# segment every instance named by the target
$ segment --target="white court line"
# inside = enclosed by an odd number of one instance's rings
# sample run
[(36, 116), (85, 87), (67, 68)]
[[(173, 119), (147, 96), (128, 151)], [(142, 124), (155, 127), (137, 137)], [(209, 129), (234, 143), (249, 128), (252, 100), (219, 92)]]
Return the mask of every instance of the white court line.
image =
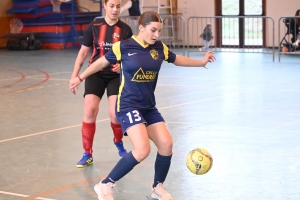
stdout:
[(171, 84), (157, 83), (158, 86), (169, 86), (173, 87), (177, 86), (190, 87), (206, 88), (214, 88), (214, 86), (200, 85), (195, 85), (187, 84), (185, 85)]
[(300, 120), (295, 120), (297, 121), (291, 121), (277, 126), (270, 128), (271, 130), (277, 128), (278, 128), (289, 125), (294, 124), (300, 122)]
[[(67, 74), (72, 74), (72, 72), (57, 72), (53, 73), (48, 73), (49, 75), (62, 74), (69, 73)], [(37, 75), (29, 76), (25, 76), (30, 78), (32, 77), (34, 77), (45, 76), (43, 74), (39, 74)]]
[[(201, 85), (188, 85), (190, 84), (185, 85), (169, 84), (159, 83), (156, 85), (161, 86), (170, 86), (174, 87), (172, 86), (181, 87), (189, 87), (193, 88), (191, 87), (200, 88), (214, 88), (213, 86)], [(259, 90), (269, 91), (290, 92), (300, 92), (300, 90), (286, 89), (277, 89), (279, 88), (273, 89), (268, 89), (262, 87), (260, 88), (256, 88)], [(225, 86), (224, 87), (220, 87), (220, 88), (225, 89), (236, 89), (236, 87), (232, 86), (233, 87)]]
[[(3, 194), (15, 196), (24, 197), (29, 197), (29, 195), (20, 194), (8, 192), (0, 191), (0, 195), (2, 193)], [(54, 199), (44, 198), (42, 197), (38, 197), (35, 199), (44, 200), (56, 200)]]
[[(71, 74), (73, 72), (69, 72), (65, 71), (66, 72), (59, 72), (47, 73), (50, 75), (58, 74), (62, 74), (66, 73)], [(42, 76), (42, 74), (38, 75), (33, 75), (36, 76)], [(29, 75), (29, 77), (30, 77), (30, 76)]]
[[(222, 98), (228, 96), (230, 96), (237, 95), (254, 91), (256, 91), (259, 89), (252, 89), (247, 91), (234, 93), (226, 95), (204, 99), (190, 102), (185, 103), (177, 104), (170, 106), (162, 107), (157, 109), (160, 110), (175, 107), (185, 105), (201, 102), (217, 99)], [(0, 140), (0, 143), (14, 140), (24, 138), (38, 135), (42, 135), (43, 134), (52, 132), (67, 129), (77, 127), (82, 125), (83, 124), (78, 124), (76, 125), (65, 127), (60, 128), (47, 131), (39, 132), (40, 133), (35, 133), (27, 135), (17, 137), (3, 140)], [(106, 118), (106, 119), (95, 121), (98, 122), (109, 120), (109, 118)]]
[[(184, 76), (167, 76), (161, 75), (158, 77), (162, 78), (160, 77), (167, 78), (174, 78), (172, 79), (180, 78), (195, 79), (199, 79), (199, 77), (197, 76), (193, 77), (189, 76), (188, 77)], [(264, 82), (268, 82), (283, 83), (288, 82), (290, 81), (278, 80), (280, 81), (276, 80), (272, 80), (268, 79), (270, 80), (263, 80)], [(201, 81), (209, 81), (220, 80), (217, 78), (203, 78), (205, 79), (201, 79)], [(242, 79), (244, 81), (251, 82), (256, 81), (260, 81), (256, 79)], [(236, 79), (232, 78), (229, 80), (236, 81), (240, 81), (241, 79)]]
[[(61, 79), (49, 78), (48, 81), (65, 81), (69, 82), (70, 79)], [(33, 77), (32, 78), (30, 77), (27, 79), (36, 80), (41, 80), (45, 78), (41, 78), (35, 77), (37, 78)]]
[(214, 90), (223, 89), (223, 87), (218, 87), (214, 88), (205, 90), (201, 90), (198, 92), (183, 93), (179, 95), (178, 93), (176, 96), (169, 96), (163, 99), (175, 98), (179, 98), (178, 97), (191, 95), (195, 94), (199, 94), (203, 92), (206, 92)]
[[(10, 141), (19, 139), (33, 136), (40, 135), (47, 133), (63, 130), (76, 127), (83, 125), (81, 124), (76, 124), (78, 125), (69, 126), (56, 129), (54, 129), (50, 130), (37, 133), (35, 133), (27, 135), (11, 138), (3, 140), (0, 140), (0, 143)], [(109, 118), (105, 118), (107, 119), (104, 119), (96, 121), (96, 122), (100, 122), (109, 120)]]
[[(279, 132), (294, 133), (298, 133), (296, 134), (300, 133), (299, 131), (295, 131), (281, 130), (268, 129), (256, 128), (248, 127), (234, 126), (216, 125), (218, 126), (214, 125), (214, 127), (221, 128), (229, 128), (242, 129), (258, 131), (262, 131), (267, 132), (265, 131), (275, 132)], [(177, 122), (169, 122), (168, 120), (167, 124), (173, 124), (190, 125), (194, 125), (193, 123)], [(197, 127), (197, 129), (208, 130), (212, 130), (209, 128)]]
[(213, 100), (229, 96), (232, 96), (241, 94), (255, 91), (260, 90), (258, 89), (253, 89), (251, 90), (250, 90), (242, 92), (238, 92), (225, 95), (215, 97), (204, 99), (199, 100), (195, 101), (188, 102), (174, 105), (162, 107), (157, 109), (160, 109), (158, 110), (165, 109), (179, 106), (186, 105), (196, 103), (212, 100)]
[(1, 79), (0, 82), (3, 81), (8, 81), (12, 80), (21, 79), (19, 77), (17, 78), (13, 78), (5, 79)]
[[(38, 74), (40, 75), (27, 76), (25, 77), (26, 79), (33, 78), (41, 76), (46, 76), (43, 74)], [(49, 75), (60, 74), (67, 73), (71, 74), (73, 72), (58, 72), (54, 73), (47, 74)], [(15, 78), (3, 79), (0, 79), (0, 81), (4, 81), (11, 80), (19, 79), (19, 77)], [(40, 79), (44, 79), (42, 78), (44, 77), (40, 78)], [(69, 81), (69, 80), (70, 79), (66, 80)], [(50, 77), (49, 79), (51, 79)], [(53, 78), (52, 80), (54, 80)]]

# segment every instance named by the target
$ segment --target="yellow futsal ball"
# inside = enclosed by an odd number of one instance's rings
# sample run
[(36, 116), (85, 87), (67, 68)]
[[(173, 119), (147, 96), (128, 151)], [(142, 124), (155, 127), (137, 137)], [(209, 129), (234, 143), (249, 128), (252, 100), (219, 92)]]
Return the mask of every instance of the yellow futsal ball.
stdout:
[(213, 159), (210, 153), (206, 150), (202, 148), (196, 148), (189, 152), (188, 156), (187, 154), (186, 162), (187, 168), (193, 173), (197, 175), (201, 175), (207, 173), (211, 168), (213, 164)]

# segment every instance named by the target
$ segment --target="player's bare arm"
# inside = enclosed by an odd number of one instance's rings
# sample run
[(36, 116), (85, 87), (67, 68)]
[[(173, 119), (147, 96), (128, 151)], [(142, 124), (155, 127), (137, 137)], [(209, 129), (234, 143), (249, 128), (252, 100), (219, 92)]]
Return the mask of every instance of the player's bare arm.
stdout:
[(115, 72), (120, 73), (120, 62), (118, 62), (113, 66), (112, 70)]
[(78, 76), (79, 72), (81, 69), (86, 58), (87, 58), (90, 48), (91, 47), (87, 47), (83, 45), (82, 45), (79, 52), (78, 53), (76, 60), (75, 60), (73, 72), (71, 76), (71, 78), (76, 77)]
[(102, 57), (98, 59), (87, 68), (83, 73), (76, 77), (72, 78), (71, 79), (69, 83), (69, 88), (72, 92), (72, 89), (76, 87), (85, 79), (89, 76), (95, 73), (104, 68), (108, 65), (110, 64), (103, 55)]
[(108, 65), (111, 64), (106, 60), (105, 56), (102, 56), (102, 57), (98, 59), (93, 63), (82, 73), (81, 73), (80, 77), (81, 79), (85, 79), (89, 76), (99, 71), (104, 68)]
[(202, 67), (207, 68), (205, 67), (208, 62), (214, 62), (216, 59), (213, 52), (212, 51), (208, 51), (205, 55), (203, 59), (201, 60), (197, 60), (186, 57), (185, 56), (177, 55), (174, 64), (178, 66), (193, 67)]
[[(87, 47), (83, 45), (82, 45), (79, 52), (78, 53), (78, 54), (75, 61), (73, 71), (71, 77), (72, 78), (77, 77), (82, 67), (85, 60), (88, 55), (90, 48), (91, 47)], [(78, 89), (77, 87), (72, 88), (74, 89), (70, 89), (73, 94), (77, 94), (76, 93)], [(70, 88), (70, 85), (69, 86)]]

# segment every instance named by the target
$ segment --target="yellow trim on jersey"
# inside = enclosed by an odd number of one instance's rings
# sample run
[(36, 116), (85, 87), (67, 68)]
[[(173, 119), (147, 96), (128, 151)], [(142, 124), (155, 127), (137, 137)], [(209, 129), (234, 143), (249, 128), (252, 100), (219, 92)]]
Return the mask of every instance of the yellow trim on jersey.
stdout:
[(120, 42), (119, 40), (118, 42), (114, 43), (112, 47), (113, 52), (115, 55), (117, 59), (117, 61), (120, 61), (121, 59)]
[(168, 60), (168, 52), (169, 50), (167, 46), (162, 42), (163, 46), (163, 50), (165, 58), (164, 60), (166, 60), (164, 61)]
[(136, 35), (133, 35), (132, 38), (144, 48), (146, 48), (150, 45), (148, 44), (144, 44), (138, 39)]
[[(121, 54), (120, 45), (120, 41), (119, 41), (114, 44), (113, 43), (112, 50), (115, 55), (117, 59), (117, 61), (121, 61)], [(120, 109), (120, 101), (121, 93), (124, 87), (124, 75), (122, 72), (122, 81), (119, 87), (119, 93), (117, 99), (117, 110), (119, 113)], [(122, 71), (123, 70), (122, 63), (120, 63), (120, 67)]]
[(120, 112), (120, 100), (122, 92), (123, 89), (125, 84), (125, 80), (124, 76), (122, 63), (121, 62), (121, 67), (120, 65), (122, 72), (122, 80), (119, 87), (119, 93), (117, 97), (117, 112)]

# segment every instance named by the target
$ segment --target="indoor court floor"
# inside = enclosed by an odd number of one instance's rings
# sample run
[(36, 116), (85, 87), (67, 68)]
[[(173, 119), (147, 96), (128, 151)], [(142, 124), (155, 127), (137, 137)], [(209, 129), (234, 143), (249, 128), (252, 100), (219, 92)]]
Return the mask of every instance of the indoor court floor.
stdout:
[[(173, 136), (174, 146), (172, 163), (165, 185), (175, 200), (296, 200), (300, 198), (300, 56), (283, 55), (279, 63), (276, 57), (273, 63), (271, 55), (255, 53), (234, 53), (218, 52), (216, 63), (206, 65), (209, 69), (177, 67), (166, 62), (162, 66), (156, 90), (157, 107), (164, 117)], [(73, 95), (67, 88), (78, 49), (66, 49), (64, 50), (12, 51), (0, 50), (0, 200), (7, 200), (98, 200), (93, 188), (120, 159), (112, 140), (113, 135), (108, 117), (108, 103), (106, 97), (102, 100), (97, 121), (97, 130), (94, 143), (94, 165), (81, 169), (76, 168), (76, 163), (82, 158), (81, 129), (83, 110), (83, 83), (77, 95)], [(154, 161), (156, 154), (156, 148), (152, 143), (152, 151), (149, 157), (116, 184), (115, 200), (147, 200), (154, 175)], [(189, 151), (199, 147), (206, 149), (212, 154), (214, 161), (211, 171), (204, 175), (194, 175), (186, 167), (185, 160)], [(124, 141), (127, 151), (132, 148), (129, 138), (125, 137)], [(191, 53), (193, 58), (202, 58), (203, 53)]]

